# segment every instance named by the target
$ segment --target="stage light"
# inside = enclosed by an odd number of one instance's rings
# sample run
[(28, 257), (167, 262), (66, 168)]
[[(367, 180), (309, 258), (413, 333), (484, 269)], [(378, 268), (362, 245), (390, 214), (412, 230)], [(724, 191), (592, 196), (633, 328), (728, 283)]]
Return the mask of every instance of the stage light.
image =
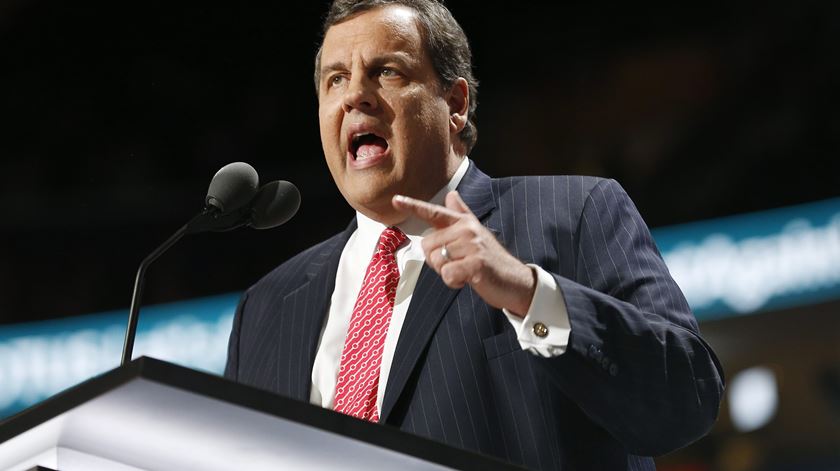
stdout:
[(739, 432), (748, 432), (761, 428), (772, 420), (776, 413), (779, 401), (776, 377), (772, 370), (766, 367), (752, 367), (738, 373), (731, 381), (728, 390), (729, 409), (733, 425)]

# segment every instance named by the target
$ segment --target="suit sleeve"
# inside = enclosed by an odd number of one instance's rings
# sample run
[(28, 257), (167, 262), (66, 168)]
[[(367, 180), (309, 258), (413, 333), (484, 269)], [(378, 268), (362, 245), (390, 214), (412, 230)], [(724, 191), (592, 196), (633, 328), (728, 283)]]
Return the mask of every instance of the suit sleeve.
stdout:
[(239, 350), (239, 344), (242, 320), (244, 308), (248, 297), (248, 290), (241, 297), (237, 307), (233, 321), (232, 329), (229, 339), (227, 360), (224, 372), (224, 377), (235, 381), (238, 380)]
[(602, 180), (592, 190), (585, 201), (577, 229), (577, 259), (574, 264), (576, 281), (554, 274), (564, 299), (571, 326), (571, 333), (566, 353), (554, 358), (533, 358), (546, 369), (552, 381), (594, 421), (613, 435), (633, 454), (656, 456), (686, 445), (707, 433), (716, 419), (723, 390), (723, 372), (712, 350), (700, 337), (696, 321), (681, 291), (670, 275), (643, 220), (629, 197), (614, 180)]

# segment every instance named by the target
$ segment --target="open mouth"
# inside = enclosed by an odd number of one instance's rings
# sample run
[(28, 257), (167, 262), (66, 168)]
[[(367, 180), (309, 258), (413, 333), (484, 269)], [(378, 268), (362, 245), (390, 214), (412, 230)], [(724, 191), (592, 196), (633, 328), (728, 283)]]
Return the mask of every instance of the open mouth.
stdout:
[(356, 161), (361, 161), (384, 154), (388, 149), (389, 145), (385, 139), (370, 132), (361, 132), (353, 135), (350, 147), (350, 152)]

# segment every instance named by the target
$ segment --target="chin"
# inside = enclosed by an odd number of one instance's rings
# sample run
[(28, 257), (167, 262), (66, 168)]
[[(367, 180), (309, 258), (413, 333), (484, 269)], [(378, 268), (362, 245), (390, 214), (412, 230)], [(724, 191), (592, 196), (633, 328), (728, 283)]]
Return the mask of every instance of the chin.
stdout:
[(367, 188), (355, 188), (347, 191), (343, 191), (342, 194), (347, 202), (353, 207), (358, 210), (369, 209), (381, 211), (383, 208), (390, 207), (390, 200), (394, 193), (383, 191), (377, 191), (367, 186)]
[(394, 208), (391, 202), (395, 193), (391, 191), (386, 191), (378, 194), (367, 193), (363, 195), (345, 195), (345, 198), (351, 206), (357, 211), (374, 220), (386, 225), (395, 225), (400, 223), (406, 219), (406, 215)]

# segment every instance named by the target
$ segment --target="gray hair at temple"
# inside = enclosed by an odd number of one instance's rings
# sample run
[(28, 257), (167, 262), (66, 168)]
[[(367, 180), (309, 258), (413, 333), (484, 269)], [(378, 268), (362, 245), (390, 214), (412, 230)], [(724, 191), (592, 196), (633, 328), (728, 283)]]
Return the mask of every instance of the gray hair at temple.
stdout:
[(390, 5), (402, 5), (417, 11), (421, 33), (435, 70), (444, 88), (450, 87), (459, 77), (463, 77), (469, 85), (469, 106), (467, 123), (459, 135), (467, 153), (471, 151), (477, 139), (477, 130), (475, 122), (475, 112), (477, 105), (477, 90), (478, 82), (473, 75), (472, 66), (472, 55), (466, 35), (449, 10), (439, 0), (334, 0), (323, 23), (321, 41), (316, 57), (314, 78), (317, 93), (320, 79), (320, 63), (323, 38), (330, 27), (367, 11)]

